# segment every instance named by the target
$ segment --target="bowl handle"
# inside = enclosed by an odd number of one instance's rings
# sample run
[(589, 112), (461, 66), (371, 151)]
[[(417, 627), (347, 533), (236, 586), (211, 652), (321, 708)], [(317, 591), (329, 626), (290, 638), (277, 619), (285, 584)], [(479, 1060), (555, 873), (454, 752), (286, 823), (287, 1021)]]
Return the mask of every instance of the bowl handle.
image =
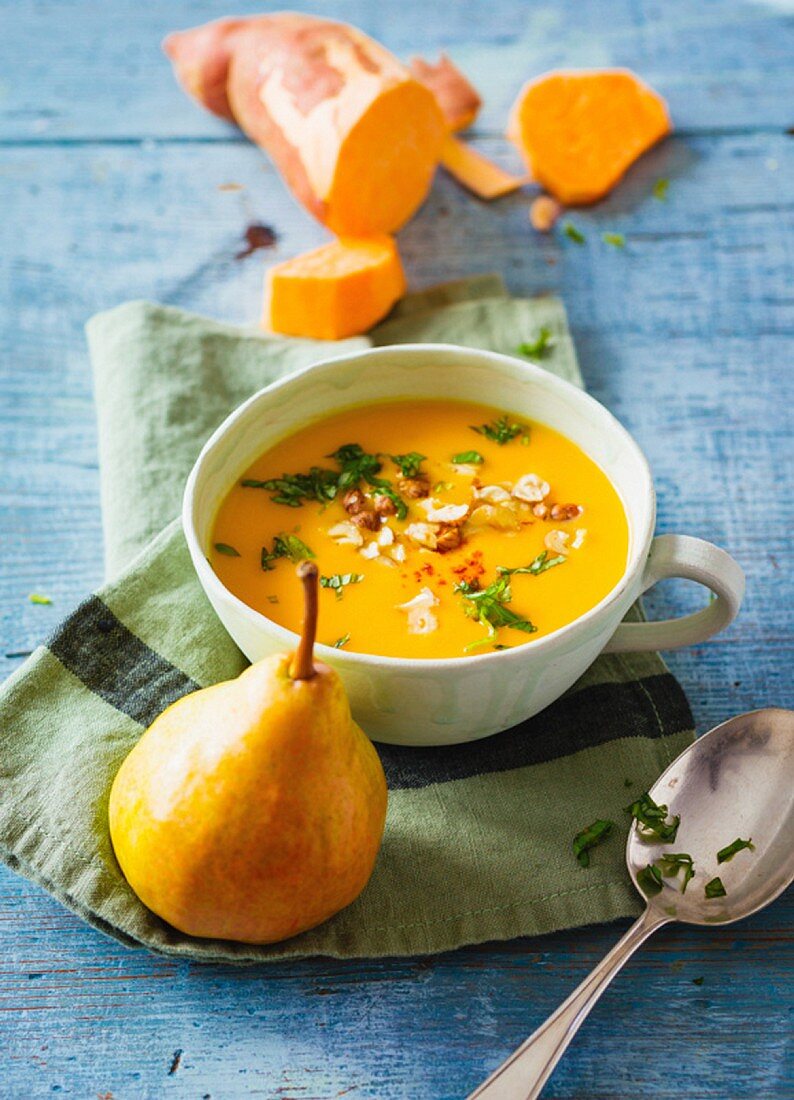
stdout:
[(704, 540), (684, 535), (662, 535), (653, 540), (641, 583), (640, 595), (662, 579), (676, 577), (694, 580), (708, 587), (714, 595), (706, 608), (679, 618), (654, 622), (622, 623), (607, 643), (604, 652), (644, 651), (673, 649), (699, 643), (726, 628), (737, 615), (744, 594), (745, 580), (741, 567), (727, 552)]

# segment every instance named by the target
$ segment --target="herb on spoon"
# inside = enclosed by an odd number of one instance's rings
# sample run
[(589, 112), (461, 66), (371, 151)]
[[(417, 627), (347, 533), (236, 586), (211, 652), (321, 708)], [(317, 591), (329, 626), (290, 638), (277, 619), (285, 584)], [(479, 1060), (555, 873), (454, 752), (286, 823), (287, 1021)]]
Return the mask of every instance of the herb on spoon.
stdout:
[(636, 876), (637, 884), (645, 895), (650, 898), (660, 893), (663, 887), (662, 876), (660, 869), (654, 864), (649, 864), (639, 871)]
[(726, 896), (726, 891), (721, 879), (718, 876), (706, 883), (704, 890), (706, 898), (711, 899)]
[(742, 850), (747, 849), (754, 851), (755, 847), (750, 839), (746, 840), (738, 838), (730, 844), (718, 851), (717, 856), (718, 865), (730, 861), (736, 853)]
[(685, 894), (689, 881), (694, 877), (695, 872), (692, 856), (686, 853), (666, 853), (657, 859), (655, 863), (665, 877), (675, 877), (683, 870), (683, 879), (680, 893)]
[(680, 822), (680, 818), (677, 814), (668, 821), (668, 806), (657, 804), (646, 791), (625, 810), (638, 822), (638, 831), (643, 840), (662, 843), (671, 843), (675, 840)]

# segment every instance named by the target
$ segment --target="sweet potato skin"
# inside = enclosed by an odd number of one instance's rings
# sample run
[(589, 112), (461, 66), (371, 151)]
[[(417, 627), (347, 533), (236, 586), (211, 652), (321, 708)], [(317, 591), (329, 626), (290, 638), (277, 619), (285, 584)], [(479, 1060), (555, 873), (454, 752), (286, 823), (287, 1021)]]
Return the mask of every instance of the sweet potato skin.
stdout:
[[(271, 15), (211, 24), (166, 39), (166, 49), (184, 86), (212, 111), (234, 119), (251, 139), (265, 148), (297, 198), (336, 233), (392, 232), (412, 214), (429, 189), (445, 129), (441, 110), (432, 96), (391, 53), (351, 26), (291, 12)], [(387, 214), (374, 207), (370, 212), (348, 195), (335, 192), (347, 156), (361, 162), (361, 148), (351, 153), (370, 111), (379, 110), (387, 97), (404, 94), (411, 110), (394, 110), (394, 133), (380, 135), (371, 159), (371, 176), (384, 175), (381, 194), (388, 185), (388, 163), (382, 163), (391, 146), (415, 160), (417, 170), (404, 187), (404, 206)]]
[(412, 57), (410, 64), (410, 70), (414, 77), (434, 94), (450, 131), (458, 132), (469, 127), (475, 121), (482, 104), (480, 95), (468, 79), (446, 54), (442, 52), (437, 63), (431, 63), (420, 57)]
[(619, 70), (561, 71), (549, 72), (527, 83), (517, 97), (511, 112), (508, 135), (522, 153), (535, 180), (565, 205), (586, 205), (598, 201), (612, 189), (638, 157), (671, 131), (672, 127), (665, 101), (631, 71)]

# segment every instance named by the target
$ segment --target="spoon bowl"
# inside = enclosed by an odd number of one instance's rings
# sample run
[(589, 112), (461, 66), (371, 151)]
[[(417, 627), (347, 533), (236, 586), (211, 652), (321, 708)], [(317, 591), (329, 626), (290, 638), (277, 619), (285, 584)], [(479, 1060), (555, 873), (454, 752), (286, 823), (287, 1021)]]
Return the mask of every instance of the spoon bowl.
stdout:
[[(747, 917), (775, 899), (794, 880), (794, 712), (771, 707), (731, 718), (695, 741), (666, 770), (649, 792), (655, 803), (668, 806), (669, 814), (681, 818), (676, 839), (672, 844), (649, 843), (635, 821), (627, 841), (626, 862), (635, 886), (645, 896), (637, 877), (643, 869), (666, 853), (687, 853), (693, 858), (695, 875), (682, 894), (682, 876), (664, 877), (661, 892), (647, 899), (650, 909), (669, 919), (702, 925), (727, 924)], [(738, 838), (752, 841), (754, 850), (740, 850), (728, 861), (718, 864), (717, 853)], [(719, 876), (726, 892), (724, 897), (706, 898), (704, 884)]]

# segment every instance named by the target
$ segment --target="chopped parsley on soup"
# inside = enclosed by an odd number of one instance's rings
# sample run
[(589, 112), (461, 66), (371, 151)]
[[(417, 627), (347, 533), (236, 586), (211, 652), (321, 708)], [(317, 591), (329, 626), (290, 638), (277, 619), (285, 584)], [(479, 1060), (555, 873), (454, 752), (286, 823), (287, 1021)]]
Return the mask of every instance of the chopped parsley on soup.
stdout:
[(263, 453), (228, 492), (215, 521), (209, 560), (225, 586), (250, 606), (294, 632), (301, 628), (302, 599), (293, 564), (304, 558), (315, 559), (321, 573), (319, 642), (349, 651), (412, 658), (460, 657), (526, 644), (573, 621), (609, 594), (624, 573), (628, 549), (628, 525), (620, 498), (603, 471), (571, 441), (549, 427), (502, 410), (460, 402), (426, 401), (384, 402), (337, 413), (288, 436)]

